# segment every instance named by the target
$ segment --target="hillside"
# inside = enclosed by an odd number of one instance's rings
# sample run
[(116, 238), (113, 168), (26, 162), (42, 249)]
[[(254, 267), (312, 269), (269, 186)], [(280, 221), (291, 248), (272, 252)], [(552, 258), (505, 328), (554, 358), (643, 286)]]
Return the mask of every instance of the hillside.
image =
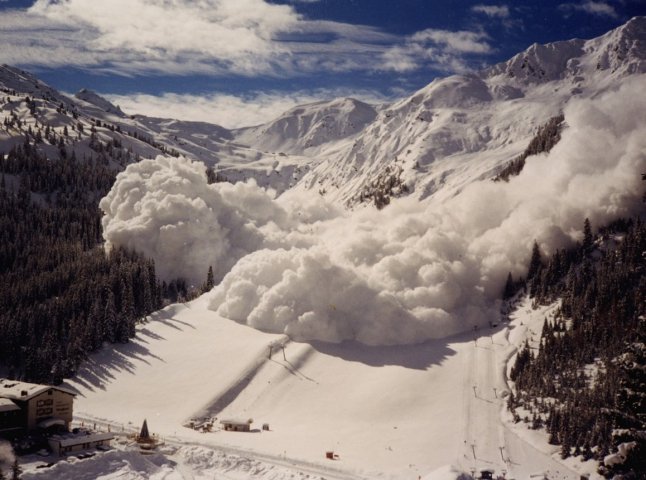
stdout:
[(453, 195), (475, 180), (494, 176), (500, 166), (522, 152), (540, 125), (560, 113), (573, 98), (592, 98), (632, 75), (646, 72), (646, 18), (638, 17), (619, 28), (601, 37), (587, 41), (573, 40), (544, 45), (535, 45), (507, 61), (477, 73), (437, 79), (414, 94), (380, 110), (379, 115), (361, 134), (342, 147), (335, 145), (323, 161), (302, 178), (297, 188), (324, 190), (329, 198), (351, 204), (357, 203), (361, 193), (387, 169), (402, 169), (401, 178), (416, 197), (438, 196), (444, 198)]
[[(292, 476), (312, 471), (325, 478), (416, 478), (451, 465), (459, 471), (488, 467), (507, 471), (516, 478), (547, 470), (563, 479), (577, 479), (576, 473), (552, 458), (558, 448), (526, 445), (517, 438), (514, 428), (500, 424), (501, 410), (507, 390), (503, 374), (504, 363), (531, 330), (537, 331), (547, 310), (526, 313), (529, 304), (524, 304), (511, 324), (481, 333), (476, 340), (469, 334), (411, 347), (365, 347), (350, 343), (335, 345), (291, 342), (283, 336), (265, 334), (218, 317), (208, 310), (206, 297), (192, 303), (170, 307), (152, 316), (140, 329), (133, 343), (95, 356), (68, 386), (78, 390), (77, 416), (87, 422), (110, 422), (113, 431), (138, 425), (145, 417), (153, 430), (181, 449), (173, 458), (196, 468), (195, 459), (182, 452), (183, 446), (201, 445), (203, 449), (222, 449), (228, 455), (242, 455), (273, 466), (288, 457)], [(227, 417), (253, 418), (255, 429), (268, 422), (271, 430), (245, 434), (220, 431), (218, 421)], [(192, 418), (199, 423), (216, 416), (214, 433), (200, 433), (185, 427)], [(223, 466), (213, 459), (211, 463), (201, 464), (203, 474), (220, 474)], [(325, 461), (325, 451), (333, 451), (339, 455), (338, 461)], [(287, 478), (267, 469), (265, 478)]]
[[(511, 160), (523, 151), (539, 127), (552, 117), (557, 116), (573, 98), (593, 98), (630, 76), (646, 72), (646, 18), (638, 16), (622, 26), (593, 40), (572, 40), (543, 45), (536, 44), (507, 61), (476, 73), (437, 79), (417, 92), (390, 105), (374, 107), (350, 98), (319, 102), (294, 108), (266, 124), (229, 131), (219, 126), (206, 123), (150, 118), (140, 115), (127, 116), (118, 108), (89, 90), (82, 90), (73, 99), (62, 95), (27, 73), (4, 65), (0, 73), (0, 88), (34, 98), (40, 118), (56, 129), (72, 123), (54, 112), (61, 105), (77, 113), (86, 130), (97, 119), (122, 131), (114, 133), (99, 127), (97, 134), (105, 141), (115, 138), (127, 149), (144, 158), (152, 158), (161, 152), (186, 155), (213, 167), (230, 182), (254, 177), (259, 185), (273, 188), (279, 193), (292, 189), (320, 194), (332, 201), (352, 206), (374, 198), (370, 193), (381, 180), (392, 177), (400, 188), (388, 192), (387, 197), (412, 194), (417, 198), (452, 196), (473, 181), (494, 176), (504, 163)], [(15, 98), (2, 108), (6, 113), (19, 108)], [(11, 140), (0, 135), (0, 148), (4, 150)], [(79, 149), (86, 141), (87, 132), (80, 135)]]

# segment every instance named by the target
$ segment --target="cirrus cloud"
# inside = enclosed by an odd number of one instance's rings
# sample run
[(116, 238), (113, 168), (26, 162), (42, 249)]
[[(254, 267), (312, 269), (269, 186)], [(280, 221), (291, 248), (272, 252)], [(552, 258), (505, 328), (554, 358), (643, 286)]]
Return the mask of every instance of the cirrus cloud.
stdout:
[(494, 17), (505, 18), (509, 17), (510, 13), (509, 7), (505, 5), (486, 5), (478, 4), (480, 5), (475, 5), (470, 9), (477, 13), (481, 13), (486, 15), (490, 17)]
[[(482, 34), (464, 31), (426, 30), (411, 36), (396, 35), (375, 27), (324, 20), (311, 20), (297, 13), (293, 5), (280, 5), (261, 0), (203, 0), (196, 2), (185, 0), (109, 0), (98, 2), (91, 0), (39, 0), (27, 10), (14, 9), (4, 10), (0, 20), (0, 40), (6, 47), (0, 53), (0, 61), (11, 64), (56, 68), (70, 66), (101, 72), (129, 75), (155, 74), (176, 75), (196, 74), (290, 77), (316, 72), (397, 71), (419, 69), (430, 65), (451, 71), (454, 67), (461, 71), (467, 63), (465, 55), (487, 55), (492, 52)], [(375, 67), (375, 58), (385, 60)], [(395, 58), (401, 52), (402, 59)]]
[(247, 74), (266, 70), (283, 55), (288, 54), (274, 39), (280, 32), (290, 30), (300, 19), (291, 7), (269, 4), (262, 0), (246, 0), (226, 1), (206, 0), (199, 2), (176, 0), (164, 2), (149, 2), (141, 0), (111, 0), (107, 2), (97, 2), (90, 0), (66, 0), (62, 1), (38, 0), (28, 11), (29, 15), (67, 27), (69, 31), (84, 37), (89, 51), (106, 55), (117, 63), (120, 57), (124, 63), (145, 63), (154, 66), (157, 61), (162, 64), (177, 63), (190, 66), (190, 62), (201, 59), (213, 64), (213, 69), (224, 69), (238, 73)]
[(489, 36), (483, 31), (451, 31), (439, 29), (426, 29), (408, 37), (404, 43), (396, 45), (384, 52), (382, 56), (382, 69), (387, 70), (393, 70), (401, 72), (410, 71), (419, 68), (420, 64), (427, 65), (436, 70), (444, 72), (456, 72), (461, 73), (470, 70), (469, 58), (475, 55), (484, 55), (491, 54), (494, 50), (489, 42)]
[(566, 3), (559, 5), (559, 9), (565, 12), (578, 11), (598, 16), (606, 16), (615, 19), (620, 17), (613, 6), (607, 2), (591, 0), (587, 0), (579, 3)]

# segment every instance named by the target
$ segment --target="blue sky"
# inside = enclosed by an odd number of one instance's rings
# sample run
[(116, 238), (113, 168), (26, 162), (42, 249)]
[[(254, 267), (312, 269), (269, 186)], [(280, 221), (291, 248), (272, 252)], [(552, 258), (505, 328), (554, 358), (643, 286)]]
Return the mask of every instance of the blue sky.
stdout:
[(354, 96), (372, 102), (400, 97), (426, 85), (437, 76), (466, 72), (507, 59), (535, 42), (542, 43), (573, 38), (593, 38), (638, 15), (646, 15), (646, 0), (475, 1), (459, 0), (156, 0), (0, 0), (0, 62), (27, 68), (54, 87), (69, 93), (87, 87), (107, 96), (129, 112), (207, 120), (233, 127), (266, 120), (295, 104), (339, 96)]

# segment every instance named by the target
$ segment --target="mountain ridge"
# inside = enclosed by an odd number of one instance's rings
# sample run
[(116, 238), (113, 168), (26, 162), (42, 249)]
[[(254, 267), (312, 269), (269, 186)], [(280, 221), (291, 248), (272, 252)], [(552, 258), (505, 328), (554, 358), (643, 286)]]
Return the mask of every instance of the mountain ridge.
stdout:
[[(617, 85), (625, 77), (646, 72), (646, 17), (634, 17), (625, 24), (591, 40), (573, 39), (541, 45), (535, 44), (507, 60), (477, 72), (438, 78), (419, 90), (390, 104), (375, 106), (349, 98), (340, 98), (298, 106), (261, 125), (231, 130), (209, 123), (154, 118), (136, 114), (128, 115), (96, 93), (85, 89), (71, 97), (62, 94), (23, 70), (7, 66), (0, 67), (0, 83), (5, 90), (35, 97), (44, 111), (40, 122), (51, 122), (54, 131), (72, 123), (53, 111), (62, 107), (79, 117), (86, 130), (66, 142), (71, 149), (78, 140), (81, 153), (88, 153), (88, 127), (97, 129), (96, 121), (113, 126), (107, 129), (99, 127), (96, 135), (106, 143), (115, 138), (131, 151), (132, 160), (170, 153), (200, 160), (215, 170), (221, 179), (236, 182), (253, 178), (261, 186), (275, 190), (279, 195), (291, 189), (323, 195), (329, 200), (353, 208), (366, 201), (365, 192), (375, 188), (388, 172), (397, 171), (399, 182), (406, 187), (394, 195), (412, 195), (420, 199), (431, 197), (446, 198), (456, 194), (467, 184), (478, 179), (493, 177), (507, 163), (523, 151), (540, 125), (561, 112), (570, 99), (580, 96), (591, 97)], [(25, 130), (38, 124), (23, 110)], [(6, 136), (0, 139), (0, 148), (5, 149), (16, 141)], [(4, 106), (5, 114), (17, 108)]]

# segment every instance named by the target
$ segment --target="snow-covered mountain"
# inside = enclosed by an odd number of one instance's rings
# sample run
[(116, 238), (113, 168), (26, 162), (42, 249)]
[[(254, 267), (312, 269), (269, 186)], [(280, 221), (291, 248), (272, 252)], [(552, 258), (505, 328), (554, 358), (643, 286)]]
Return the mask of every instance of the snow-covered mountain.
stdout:
[(323, 155), (324, 159), (301, 180), (299, 187), (306, 189), (324, 189), (333, 199), (353, 203), (360, 192), (370, 186), (388, 166), (400, 165), (403, 179), (417, 196), (426, 197), (443, 188), (445, 195), (452, 195), (469, 181), (493, 175), (501, 164), (513, 158), (523, 150), (540, 125), (561, 111), (572, 98), (582, 96), (593, 97), (617, 84), (621, 79), (633, 74), (646, 72), (646, 18), (640, 17), (594, 40), (572, 40), (543, 45), (535, 44), (508, 61), (470, 75), (458, 75), (438, 79), (412, 95), (380, 111), (376, 119), (346, 145), (336, 145)]
[(275, 120), (261, 126), (242, 129), (233, 132), (237, 141), (243, 144), (251, 145), (257, 148), (298, 154), (307, 151), (311, 151), (323, 145), (350, 137), (360, 132), (376, 118), (377, 112), (372, 106), (351, 98), (343, 98), (330, 101), (324, 101), (296, 107), (286, 112)]
[[(493, 176), (507, 162), (523, 151), (540, 125), (559, 113), (573, 97), (593, 97), (614, 86), (624, 77), (646, 72), (646, 17), (636, 17), (617, 29), (592, 40), (571, 40), (542, 45), (535, 44), (507, 61), (478, 72), (438, 79), (411, 95), (392, 104), (376, 107), (348, 98), (319, 102), (294, 108), (265, 124), (231, 131), (208, 123), (151, 118), (140, 115), (127, 116), (117, 107), (89, 90), (82, 90), (73, 97), (68, 97), (47, 86), (28, 73), (9, 66), (0, 66), (0, 85), (5, 91), (33, 97), (49, 123), (56, 129), (70, 122), (54, 112), (60, 106), (78, 113), (81, 123), (90, 126), (97, 119), (108, 124), (108, 129), (99, 126), (96, 133), (106, 142), (116, 136), (135, 155), (150, 158), (163, 151), (201, 160), (232, 182), (254, 177), (259, 185), (270, 187), (280, 193), (291, 188), (323, 194), (330, 200), (349, 205), (371, 198), (371, 192), (382, 183), (393, 183), (398, 186), (386, 195), (412, 194), (420, 198), (437, 195), (448, 198), (474, 180)], [(120, 138), (120, 132), (108, 131), (109, 125), (119, 126), (122, 132), (130, 133), (129, 138)], [(4, 113), (21, 107), (14, 101), (3, 106)], [(77, 137), (82, 145), (90, 133), (86, 131)], [(0, 146), (11, 140), (0, 134)]]
[(124, 118), (125, 115), (118, 106), (114, 105), (96, 93), (90, 90), (84, 88), (82, 89), (74, 95), (75, 98), (96, 107), (101, 111), (119, 116)]

